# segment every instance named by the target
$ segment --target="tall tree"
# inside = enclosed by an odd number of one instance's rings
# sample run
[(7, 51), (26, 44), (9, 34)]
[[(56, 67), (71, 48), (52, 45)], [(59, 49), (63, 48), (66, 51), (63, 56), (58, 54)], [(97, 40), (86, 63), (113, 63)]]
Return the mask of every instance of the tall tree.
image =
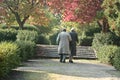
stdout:
[(88, 23), (92, 21), (92, 19), (93, 21), (95, 17), (98, 10), (99, 11), (101, 8), (101, 0), (46, 0), (48, 5), (53, 12), (57, 14), (58, 13), (62, 14), (62, 19), (65, 21), (73, 21), (78, 22), (83, 24), (84, 23)]
[(104, 12), (104, 16), (106, 16), (108, 23), (111, 29), (114, 30), (120, 37), (120, 0), (104, 0), (102, 6)]
[(58, 13), (62, 14), (62, 20), (65, 21), (70, 21), (77, 22), (81, 24), (89, 23), (93, 21), (93, 20), (97, 20), (97, 22), (102, 29), (102, 33), (103, 32), (105, 33), (109, 31), (109, 26), (108, 19), (106, 15), (104, 15), (104, 8), (102, 7), (101, 6), (104, 1), (105, 4), (105, 1), (108, 2), (106, 1), (111, 1), (109, 0), (47, 0), (47, 3), (49, 7), (50, 5), (50, 10), (56, 14), (58, 14)]
[[(41, 25), (45, 23), (42, 22), (48, 22), (48, 20), (45, 16), (44, 11), (44, 0), (1, 0), (2, 4), (1, 8), (4, 10), (4, 14), (2, 13), (3, 15), (2, 16), (3, 20), (2, 21), (4, 20), (6, 23), (5, 19), (8, 19), (6, 20), (11, 21), (10, 18), (13, 17), (12, 19), (15, 19), (17, 22), (20, 28), (23, 29), (24, 25), (28, 19), (30, 19), (34, 20), (34, 24), (36, 23)], [(42, 20), (42, 21), (39, 20), (43, 19)], [(36, 17), (36, 21), (35, 19)], [(34, 15), (35, 14), (37, 15)]]

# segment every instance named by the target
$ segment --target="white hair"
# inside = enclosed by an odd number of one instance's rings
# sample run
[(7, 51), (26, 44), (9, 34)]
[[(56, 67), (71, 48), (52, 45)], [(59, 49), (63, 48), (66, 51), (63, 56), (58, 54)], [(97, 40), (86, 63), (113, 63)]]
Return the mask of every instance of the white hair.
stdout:
[(71, 31), (75, 30), (73, 29), (75, 28), (71, 28)]

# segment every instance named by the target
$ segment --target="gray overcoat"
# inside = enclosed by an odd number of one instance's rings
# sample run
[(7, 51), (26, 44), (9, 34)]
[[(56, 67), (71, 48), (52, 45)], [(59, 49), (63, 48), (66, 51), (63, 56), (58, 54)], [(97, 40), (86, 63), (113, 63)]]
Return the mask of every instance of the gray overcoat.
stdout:
[(62, 31), (64, 32), (59, 33), (56, 40), (59, 45), (58, 48), (58, 54), (70, 54), (70, 51), (69, 44), (71, 40), (71, 37), (69, 33)]

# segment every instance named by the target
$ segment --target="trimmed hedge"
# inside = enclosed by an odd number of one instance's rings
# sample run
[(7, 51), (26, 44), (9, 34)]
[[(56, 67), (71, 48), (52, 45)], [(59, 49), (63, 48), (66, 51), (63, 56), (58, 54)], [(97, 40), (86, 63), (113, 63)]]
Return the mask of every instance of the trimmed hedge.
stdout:
[(15, 41), (16, 39), (17, 31), (13, 29), (0, 29), (0, 41)]
[(113, 59), (117, 49), (117, 46), (109, 45), (104, 45), (100, 47), (99, 47), (96, 51), (98, 59), (100, 62), (109, 64), (113, 64)]
[[(27, 30), (34, 31), (32, 30), (37, 31), (40, 29), (35, 26), (29, 25), (25, 25), (23, 29), (23, 30)], [(20, 29), (19, 26), (15, 25), (9, 27), (6, 25), (2, 25), (1, 27), (0, 25), (0, 29), (12, 29), (19, 30)]]
[[(114, 34), (110, 32), (108, 33), (96, 33), (93, 40), (92, 47), (96, 50), (98, 59), (102, 62), (105, 63), (109, 63), (113, 64), (113, 60), (112, 60), (114, 55), (117, 48), (117, 46), (116, 48), (117, 45), (117, 43), (118, 43), (120, 42), (116, 40), (120, 38), (118, 37)], [(116, 45), (115, 47), (112, 45)]]
[(111, 45), (105, 45), (100, 47), (99, 47), (96, 52), (97, 54), (98, 60), (103, 63), (105, 63), (113, 65), (115, 68), (115, 69), (120, 70), (120, 47)]
[(111, 33), (96, 33), (94, 37), (93, 44), (93, 45), (97, 44), (108, 45), (113, 44), (113, 39)]
[(57, 45), (56, 40), (56, 39), (58, 35), (58, 33), (55, 33), (49, 37), (51, 45), (52, 44), (53, 45)]
[(113, 66), (118, 70), (120, 70), (120, 48), (119, 46), (114, 55), (113, 62)]
[(19, 52), (19, 48), (18, 47), (15, 43), (11, 42), (1, 42), (0, 45), (0, 78), (7, 76), (7, 75), (11, 70), (12, 69), (16, 67), (20, 64), (20, 59), (18, 54), (17, 53)]
[(35, 31), (22, 30), (19, 30), (17, 36), (17, 41), (22, 41), (20, 40), (27, 41), (31, 41), (36, 43), (38, 40), (38, 33)]
[(103, 34), (105, 33), (100, 33), (98, 34), (99, 33), (95, 34), (95, 36), (93, 40), (93, 45), (92, 46), (96, 51), (98, 59), (103, 63), (111, 64), (118, 70), (120, 70), (120, 47), (118, 47), (120, 44), (120, 37), (117, 36), (113, 33), (109, 33)]
[(35, 53), (35, 48), (36, 44), (34, 42), (28, 41), (16, 41), (17, 46), (18, 44), (19, 49), (19, 53), (18, 53), (20, 57), (21, 61), (25, 61), (33, 57), (34, 57)]
[(47, 40), (46, 35), (40, 35), (39, 33), (37, 44), (45, 44), (49, 45), (50, 43), (48, 39)]
[(0, 45), (0, 80), (5, 77), (7, 77), (8, 74), (11, 70), (12, 69), (18, 66), (20, 66), (18, 65), (22, 62), (20, 61), (25, 61), (31, 58), (33, 58), (36, 52), (35, 51), (36, 46), (34, 42), (28, 41), (18, 41), (14, 42), (1, 42)]
[(92, 43), (94, 36), (95, 33), (100, 33), (101, 30), (99, 26), (98, 28), (98, 25), (94, 23), (95, 24), (88, 25), (83, 27), (85, 28), (81, 29), (80, 33), (77, 33), (81, 36), (79, 36), (80, 40), (80, 45), (83, 46), (91, 46), (92, 44)]
[(92, 28), (89, 28), (86, 32), (85, 30), (85, 35), (88, 36), (94, 36), (95, 33), (100, 33), (101, 32), (101, 28), (100, 27), (96, 27), (90, 26)]
[(89, 37), (87, 36), (81, 39), (80, 40), (80, 46), (92, 46), (93, 37)]
[(120, 41), (119, 42), (120, 38), (120, 37), (119, 37), (114, 34), (110, 32), (108, 33), (96, 33), (94, 36), (93, 42), (92, 45), (100, 46), (99, 45), (99, 44), (104, 45), (119, 45)]

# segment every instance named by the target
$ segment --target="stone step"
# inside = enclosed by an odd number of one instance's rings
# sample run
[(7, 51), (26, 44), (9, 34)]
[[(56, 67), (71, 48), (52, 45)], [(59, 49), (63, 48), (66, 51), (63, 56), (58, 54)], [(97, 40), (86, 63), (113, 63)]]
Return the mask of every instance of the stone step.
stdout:
[[(36, 53), (37, 53), (36, 57), (43, 58), (59, 58), (59, 56), (57, 52), (58, 45), (42, 45), (38, 44), (36, 49)], [(75, 58), (79, 58), (92, 59), (96, 59), (96, 57), (95, 53), (91, 47), (89, 46), (77, 46), (77, 55), (73, 57)], [(67, 57), (69, 57), (68, 55)]]

